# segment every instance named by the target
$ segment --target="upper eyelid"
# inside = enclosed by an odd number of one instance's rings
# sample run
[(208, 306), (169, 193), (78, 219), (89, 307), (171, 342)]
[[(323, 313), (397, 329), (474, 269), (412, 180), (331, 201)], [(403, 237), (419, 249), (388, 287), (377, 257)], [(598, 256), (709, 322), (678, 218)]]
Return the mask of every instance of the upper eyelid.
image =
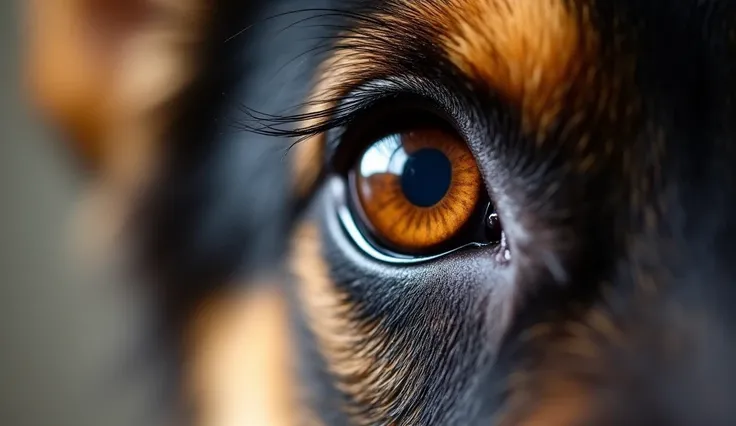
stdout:
[[(397, 91), (399, 86), (394, 83), (392, 79), (387, 79), (383, 80), (372, 80), (356, 86), (347, 92), (340, 100), (335, 107), (335, 111), (342, 111), (346, 104), (353, 102), (357, 102), (361, 99), (369, 99), (374, 103), (390, 95), (390, 93)], [(326, 133), (325, 150), (325, 164), (332, 164), (333, 157), (341, 142), (341, 138), (337, 136), (337, 131), (341, 131), (340, 126), (333, 128)], [(360, 109), (348, 113), (349, 118), (359, 112), (362, 110)], [(333, 116), (331, 120), (337, 118)]]
[[(369, 104), (374, 104), (400, 94), (410, 94), (421, 98), (425, 98), (444, 111), (436, 111), (446, 114), (448, 123), (457, 124), (460, 113), (455, 105), (457, 100), (454, 94), (441, 85), (420, 77), (409, 75), (382, 78), (368, 81), (358, 85), (346, 93), (335, 106), (335, 111), (341, 111), (345, 104), (363, 99), (369, 99)], [(344, 129), (339, 125), (327, 131), (325, 137), (324, 164), (329, 165), (334, 163), (335, 154), (341, 146), (342, 142), (341, 133)], [(348, 113), (346, 118), (352, 118), (362, 112), (367, 108), (359, 108)], [(461, 129), (456, 129), (461, 134), (465, 134)]]

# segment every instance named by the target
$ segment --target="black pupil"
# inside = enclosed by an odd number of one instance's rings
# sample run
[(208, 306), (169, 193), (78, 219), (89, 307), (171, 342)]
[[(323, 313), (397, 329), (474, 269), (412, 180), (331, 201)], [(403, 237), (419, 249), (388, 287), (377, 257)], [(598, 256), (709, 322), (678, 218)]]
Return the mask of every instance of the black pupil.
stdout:
[(401, 178), (402, 191), (407, 199), (413, 204), (420, 207), (432, 207), (443, 199), (450, 187), (452, 176), (452, 166), (448, 158), (440, 150), (424, 148), (409, 156), (404, 166)]

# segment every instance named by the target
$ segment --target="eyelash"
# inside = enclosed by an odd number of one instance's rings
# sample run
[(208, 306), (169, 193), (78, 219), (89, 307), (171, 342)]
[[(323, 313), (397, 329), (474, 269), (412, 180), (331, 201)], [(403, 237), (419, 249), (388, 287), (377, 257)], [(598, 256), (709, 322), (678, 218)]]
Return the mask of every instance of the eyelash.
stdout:
[[(393, 101), (422, 104), (433, 103), (432, 112), (447, 119), (447, 123), (456, 122), (450, 117), (454, 115), (448, 108), (441, 108), (445, 104), (457, 104), (457, 99), (448, 92), (417, 78), (407, 77), (382, 79), (376, 78), (365, 81), (348, 81), (320, 93), (313, 94), (312, 98), (319, 101), (308, 101), (296, 106), (296, 110), (313, 110), (312, 112), (282, 115), (265, 114), (244, 106), (245, 119), (237, 124), (240, 129), (260, 135), (294, 140), (289, 149), (315, 136), (327, 135), (326, 147), (335, 147), (342, 136), (340, 131), (346, 129), (348, 125), (382, 102)], [(335, 151), (328, 149), (327, 166), (332, 163), (330, 154)], [(302, 125), (310, 122), (317, 122), (311, 125)]]
[[(242, 110), (245, 118), (235, 124), (236, 129), (263, 136), (277, 138), (291, 141), (284, 153), (285, 158), (299, 144), (321, 135), (326, 136), (325, 146), (334, 146), (341, 137), (341, 130), (345, 129), (350, 122), (387, 95), (369, 91), (351, 92), (351, 88), (360, 86), (347, 85), (335, 87), (329, 92), (336, 94), (331, 96), (326, 93), (317, 93), (313, 97), (321, 101), (308, 101), (298, 105), (293, 109), (300, 110), (314, 109), (313, 112), (282, 115), (276, 115), (263, 113), (243, 105)], [(314, 190), (323, 185), (325, 177), (331, 172), (332, 162), (327, 155), (326, 160), (321, 168), (316, 180), (312, 182), (310, 191), (297, 197), (292, 214), (296, 217), (300, 215), (311, 202)], [(342, 93), (358, 93), (346, 102)], [(317, 122), (312, 125), (303, 125), (309, 122)]]
[[(325, 108), (318, 108), (312, 112), (281, 116), (262, 113), (246, 107), (243, 109), (247, 119), (239, 124), (243, 130), (265, 136), (285, 138), (294, 140), (291, 147), (308, 139), (323, 134), (330, 134), (335, 130), (343, 128), (371, 106), (387, 96), (374, 93), (365, 93), (358, 96), (350, 97), (349, 101), (341, 101), (342, 97), (338, 96), (334, 99), (321, 100), (317, 103), (309, 102), (299, 105), (297, 109), (305, 109), (323, 104)], [(298, 127), (299, 124), (316, 121), (317, 124)]]

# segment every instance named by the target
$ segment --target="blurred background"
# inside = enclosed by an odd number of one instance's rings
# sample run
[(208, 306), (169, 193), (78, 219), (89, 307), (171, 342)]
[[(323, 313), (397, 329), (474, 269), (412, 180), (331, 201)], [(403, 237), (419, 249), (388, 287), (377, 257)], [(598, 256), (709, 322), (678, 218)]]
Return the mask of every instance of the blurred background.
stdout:
[(126, 317), (131, 311), (122, 287), (104, 278), (92, 278), (72, 269), (67, 250), (69, 226), (83, 181), (73, 173), (69, 156), (24, 100), (21, 70), (22, 23), (20, 19), (22, 0), (3, 0), (0, 4), (0, 152), (0, 426), (106, 426), (138, 424), (133, 414), (146, 396), (135, 391), (135, 384), (118, 389), (126, 395), (113, 398), (97, 393), (105, 385), (99, 381), (113, 379), (102, 374), (119, 356)]

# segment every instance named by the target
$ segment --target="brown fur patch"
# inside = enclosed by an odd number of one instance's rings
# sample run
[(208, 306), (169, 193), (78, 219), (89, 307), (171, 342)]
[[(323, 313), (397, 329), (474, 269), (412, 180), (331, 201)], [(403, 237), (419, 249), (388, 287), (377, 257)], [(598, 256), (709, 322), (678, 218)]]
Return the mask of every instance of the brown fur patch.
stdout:
[[(423, 1), (395, 0), (387, 13), (381, 13), (378, 20), (393, 28), (410, 28), (420, 22), (422, 33), (431, 34), (442, 47), (450, 61), (472, 81), (496, 93), (506, 102), (520, 109), (523, 131), (536, 133), (540, 139), (566, 105), (579, 108), (592, 99), (586, 88), (592, 87), (599, 76), (595, 64), (599, 40), (590, 20), (590, 11), (584, 1), (578, 6), (564, 0), (435, 0)], [(385, 37), (384, 28), (369, 28), (360, 30)], [(371, 63), (368, 58), (352, 59), (353, 63), (369, 68)]]
[(104, 93), (101, 89), (109, 79), (110, 70), (99, 67), (87, 48), (83, 48), (81, 30), (75, 17), (79, 15), (80, 1), (53, 1), (33, 0), (26, 3), (26, 17), (28, 21), (25, 52), (26, 78), (33, 101), (41, 108), (61, 120), (71, 133), (75, 151), (89, 162), (98, 162), (101, 157), (99, 146), (94, 143), (102, 132), (100, 126), (105, 120), (100, 108), (93, 108), (103, 104)]
[(571, 2), (563, 0), (456, 0), (448, 2), (446, 26), (448, 30), (443, 43), (452, 62), (473, 80), (483, 82), (499, 94), (506, 101), (519, 107), (522, 112), (522, 123), (524, 130), (544, 132), (561, 112), (569, 94), (595, 54), (597, 37), (591, 26), (588, 9), (572, 10)]
[[(359, 48), (348, 47), (347, 52), (339, 50), (333, 61), (330, 77), (334, 82), (359, 81), (372, 73), (380, 72), (386, 53), (403, 45), (387, 38), (406, 39), (409, 44), (416, 33), (424, 34), (442, 47), (450, 61), (472, 81), (495, 92), (506, 102), (518, 108), (521, 113), (523, 130), (542, 135), (552, 124), (566, 105), (578, 110), (593, 99), (590, 93), (599, 77), (595, 62), (599, 47), (599, 40), (590, 20), (590, 11), (583, 1), (579, 5), (563, 0), (434, 0), (422, 1), (394, 0), (375, 19), (359, 23), (355, 33), (346, 34), (344, 44), (356, 44)], [(360, 49), (360, 44), (377, 45), (369, 49)], [(396, 28), (396, 34), (386, 34), (386, 28)], [(353, 34), (374, 35), (364, 39)], [(421, 23), (421, 28), (411, 29)]]
[(194, 318), (191, 334), (189, 358), (190, 389), (195, 401), (198, 426), (231, 426), (241, 425), (264, 426), (283, 426), (296, 424), (296, 402), (294, 394), (293, 363), (286, 304), (283, 296), (273, 284), (266, 283), (242, 294), (230, 294), (210, 300), (202, 305)]

